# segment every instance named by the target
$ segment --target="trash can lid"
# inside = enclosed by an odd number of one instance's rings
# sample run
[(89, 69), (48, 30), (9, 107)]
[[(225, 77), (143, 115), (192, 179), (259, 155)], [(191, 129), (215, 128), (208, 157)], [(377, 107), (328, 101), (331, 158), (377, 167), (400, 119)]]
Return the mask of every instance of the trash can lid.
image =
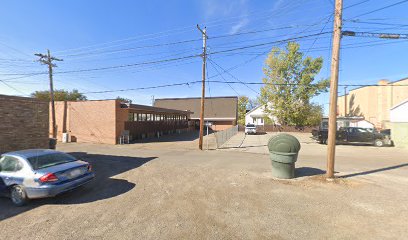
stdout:
[(289, 134), (283, 133), (282, 133), (271, 137), (268, 142), (268, 148), (270, 152), (292, 153), (296, 153), (300, 151), (301, 147), (300, 143), (297, 138)]

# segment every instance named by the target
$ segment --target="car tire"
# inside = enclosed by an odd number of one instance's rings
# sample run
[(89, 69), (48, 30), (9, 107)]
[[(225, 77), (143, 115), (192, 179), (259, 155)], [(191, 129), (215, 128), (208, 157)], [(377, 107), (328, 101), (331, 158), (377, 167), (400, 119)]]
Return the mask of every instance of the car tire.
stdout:
[(23, 186), (19, 185), (15, 185), (11, 188), (10, 193), (10, 197), (14, 205), (19, 206), (23, 206), (27, 203), (29, 199), (28, 198), (25, 190)]
[(374, 142), (374, 146), (379, 147), (383, 147), (384, 146), (384, 142), (380, 139), (376, 139)]

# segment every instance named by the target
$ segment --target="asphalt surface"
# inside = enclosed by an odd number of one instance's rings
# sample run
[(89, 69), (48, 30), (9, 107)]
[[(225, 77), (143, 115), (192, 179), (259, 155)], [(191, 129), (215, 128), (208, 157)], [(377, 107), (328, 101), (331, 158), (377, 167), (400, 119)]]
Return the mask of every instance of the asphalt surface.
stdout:
[[(141, 149), (139, 144), (116, 146), (89, 144), (59, 144), (59, 149), (73, 154), (92, 163), (97, 174), (96, 181), (75, 191), (51, 199), (35, 200), (25, 207), (15, 208), (8, 199), (0, 199), (0, 229), (1, 239), (286, 239), (408, 239), (408, 203), (408, 151), (395, 148), (377, 148), (369, 146), (338, 146), (337, 151), (336, 168), (338, 179), (328, 183), (321, 175), (325, 167), (325, 146), (309, 141), (307, 134), (295, 135), (303, 142), (297, 165), (297, 178), (293, 180), (276, 180), (271, 175), (270, 160), (263, 150), (267, 136), (251, 136), (244, 143), (248, 143), (247, 149), (234, 147), (204, 152), (180, 147), (185, 145), (190, 148), (189, 141), (160, 142)], [(260, 145), (255, 152), (256, 147), (248, 147), (255, 144)]]

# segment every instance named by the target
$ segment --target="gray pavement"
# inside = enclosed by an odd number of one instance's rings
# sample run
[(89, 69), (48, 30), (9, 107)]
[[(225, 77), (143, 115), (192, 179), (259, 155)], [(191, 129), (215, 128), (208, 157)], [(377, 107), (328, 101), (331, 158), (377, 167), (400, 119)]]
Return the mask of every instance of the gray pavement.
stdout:
[[(307, 134), (299, 134), (303, 146), (297, 164), (297, 178), (293, 180), (278, 180), (271, 177), (269, 156), (263, 153), (243, 152), (234, 149), (202, 151), (181, 148), (184, 142), (179, 142), (153, 145), (143, 149), (139, 144), (117, 146), (90, 144), (59, 144), (58, 149), (72, 153), (93, 164), (97, 175), (96, 181), (76, 191), (51, 199), (32, 201), (30, 205), (22, 208), (14, 208), (8, 199), (0, 199), (0, 230), (2, 239), (408, 239), (408, 203), (408, 152), (400, 149), (356, 146), (339, 146), (337, 150), (336, 168), (338, 179), (329, 183), (320, 176), (325, 168), (325, 146), (307, 140)], [(261, 136), (253, 143), (248, 141), (248, 146), (254, 144), (264, 145), (267, 136)]]

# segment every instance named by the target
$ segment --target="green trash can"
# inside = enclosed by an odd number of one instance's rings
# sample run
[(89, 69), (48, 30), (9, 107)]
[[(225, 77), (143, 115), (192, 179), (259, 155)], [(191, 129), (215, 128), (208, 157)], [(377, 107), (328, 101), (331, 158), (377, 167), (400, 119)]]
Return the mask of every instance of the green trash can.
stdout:
[(270, 157), (272, 165), (272, 175), (277, 178), (286, 179), (290, 179), (295, 177), (295, 162), (297, 161), (298, 153), (301, 147), (300, 143), (297, 138), (288, 134), (282, 133), (271, 137), (268, 142), (268, 146), (270, 154)]
[(55, 138), (49, 138), (49, 149), (54, 149), (55, 151), (57, 143), (57, 139)]

